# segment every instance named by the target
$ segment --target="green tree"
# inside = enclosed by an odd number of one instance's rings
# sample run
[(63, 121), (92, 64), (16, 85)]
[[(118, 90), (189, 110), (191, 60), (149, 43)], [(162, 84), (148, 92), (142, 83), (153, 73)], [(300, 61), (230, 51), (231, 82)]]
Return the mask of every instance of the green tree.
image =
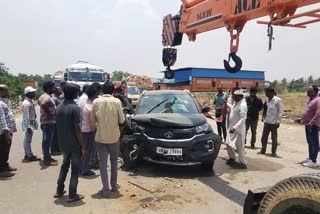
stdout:
[(123, 71), (113, 71), (112, 74), (112, 80), (115, 81), (119, 81), (123, 79), (121, 78), (125, 78), (131, 76), (131, 74), (127, 72)]
[(311, 75), (310, 75), (307, 80), (307, 84), (313, 84), (314, 82), (313, 76)]
[(293, 79), (290, 83), (288, 87), (288, 91), (291, 92), (301, 92), (305, 91), (305, 82), (304, 78), (302, 78), (295, 80)]
[(34, 79), (30, 78), (32, 77), (26, 74), (19, 73), (17, 77), (20, 81), (29, 81)]
[(2, 61), (1, 63), (0, 61), (0, 73), (1, 75), (8, 74), (9, 70)]
[(23, 93), (23, 87), (21, 83), (17, 77), (9, 73), (9, 68), (7, 68), (3, 62), (0, 62), (0, 83), (3, 84), (7, 85), (9, 88), (10, 99), (12, 107), (17, 107), (19, 104), (20, 97)]
[(283, 78), (281, 81), (281, 85), (286, 88), (288, 87), (288, 82), (286, 78)]
[(30, 81), (30, 80), (38, 82), (38, 86), (41, 88), (43, 86), (44, 82), (51, 80), (52, 80), (52, 78), (50, 74), (46, 74), (42, 76), (38, 75), (39, 74), (33, 75), (23, 74), (19, 73), (17, 77), (19, 80), (20, 81)]

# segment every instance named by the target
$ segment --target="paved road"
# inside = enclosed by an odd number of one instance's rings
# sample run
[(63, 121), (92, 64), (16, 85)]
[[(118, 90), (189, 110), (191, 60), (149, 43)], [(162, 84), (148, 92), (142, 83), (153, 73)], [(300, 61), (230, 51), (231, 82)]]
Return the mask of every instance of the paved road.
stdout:
[[(119, 213), (199, 213), (203, 214), (220, 213), (228, 214), (237, 213), (242, 213), (242, 208), (248, 189), (252, 189), (272, 185), (284, 178), (301, 173), (319, 171), (305, 168), (295, 163), (306, 158), (307, 150), (304, 134), (303, 127), (283, 124), (280, 129), (280, 140), (279, 155), (284, 158), (274, 158), (257, 155), (258, 150), (247, 150), (249, 169), (244, 171), (233, 170), (224, 164), (227, 155), (223, 146), (215, 167), (216, 176), (206, 175), (199, 167), (187, 168), (167, 167), (148, 164), (142, 164), (141, 168), (134, 174), (120, 171), (119, 180), (121, 195), (114, 199), (100, 199), (96, 194), (101, 187), (100, 177), (94, 176), (88, 179), (80, 178), (78, 191), (86, 196), (83, 202), (69, 204), (65, 203), (66, 198), (58, 199), (53, 199), (59, 167), (43, 167), (40, 162), (28, 163), (22, 163), (23, 153), (23, 135), (20, 129), (15, 136), (10, 159), (10, 163), (19, 169), (16, 176), (10, 179), (0, 180), (0, 213), (16, 214), (53, 213), (61, 214), (66, 213), (71, 214), (76, 213), (88, 214)], [(36, 132), (33, 143), (34, 153), (41, 157), (41, 132)], [(22, 119), (18, 119), (16, 124), (20, 125)], [(261, 133), (261, 124), (258, 132)], [(61, 163), (61, 157), (59, 157), (59, 163)]]

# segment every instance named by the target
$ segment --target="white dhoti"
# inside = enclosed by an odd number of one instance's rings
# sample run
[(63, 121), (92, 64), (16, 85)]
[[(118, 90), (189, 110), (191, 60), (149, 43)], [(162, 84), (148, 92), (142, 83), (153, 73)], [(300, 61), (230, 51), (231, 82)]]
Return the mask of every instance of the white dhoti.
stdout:
[[(246, 165), (248, 163), (247, 162), (245, 158), (245, 150), (244, 143), (245, 145), (246, 128), (245, 123), (247, 115), (247, 105), (244, 99), (242, 99), (242, 100), (236, 103), (231, 107), (231, 111), (229, 116), (228, 125), (228, 134), (226, 142), (227, 146), (227, 151), (230, 158), (236, 160), (235, 149), (237, 149), (238, 154), (239, 158), (239, 162)], [(231, 134), (229, 131), (233, 129), (236, 131), (235, 132)]]

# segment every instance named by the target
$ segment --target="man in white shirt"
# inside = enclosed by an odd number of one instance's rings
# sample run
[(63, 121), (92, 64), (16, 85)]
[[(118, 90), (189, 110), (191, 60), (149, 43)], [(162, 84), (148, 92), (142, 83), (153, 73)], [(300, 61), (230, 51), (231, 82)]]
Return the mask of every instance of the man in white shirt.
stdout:
[(80, 107), (81, 111), (81, 119), (82, 117), (82, 112), (85, 105), (87, 101), (88, 97), (87, 93), (86, 92), (89, 86), (89, 84), (88, 86), (87, 84), (83, 86), (82, 90), (82, 94), (77, 101), (78, 102), (76, 102), (79, 107)]
[(269, 134), (271, 131), (272, 145), (272, 157), (277, 157), (277, 148), (278, 144), (277, 135), (278, 128), (280, 127), (280, 123), (283, 115), (283, 108), (282, 101), (279, 97), (275, 96), (275, 90), (271, 88), (267, 88), (265, 92), (267, 97), (266, 106), (267, 107), (266, 114), (264, 121), (264, 126), (261, 141), (262, 144), (262, 148), (259, 154), (265, 154), (266, 152)]
[(34, 131), (38, 129), (38, 126), (36, 118), (36, 113), (35, 108), (34, 99), (36, 95), (36, 89), (33, 88), (29, 86), (25, 88), (24, 92), (25, 96), (25, 99), (22, 104), (22, 110), (23, 116), (22, 129), (25, 133), (24, 146), (24, 150), (25, 154), (24, 161), (29, 162), (35, 161), (39, 161), (40, 159), (33, 155), (32, 149), (31, 147), (32, 139)]

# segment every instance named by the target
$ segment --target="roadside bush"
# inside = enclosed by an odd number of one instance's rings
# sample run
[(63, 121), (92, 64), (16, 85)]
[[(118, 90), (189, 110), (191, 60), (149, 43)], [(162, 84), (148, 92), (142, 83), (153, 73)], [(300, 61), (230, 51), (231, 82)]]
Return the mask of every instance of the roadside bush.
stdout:
[(13, 75), (8, 73), (9, 69), (4, 65), (5, 64), (0, 62), (0, 84), (4, 84), (8, 86), (9, 88), (10, 100), (10, 104), (12, 108), (14, 108), (18, 107), (21, 99), (21, 95), (23, 94), (23, 86), (17, 77)]

